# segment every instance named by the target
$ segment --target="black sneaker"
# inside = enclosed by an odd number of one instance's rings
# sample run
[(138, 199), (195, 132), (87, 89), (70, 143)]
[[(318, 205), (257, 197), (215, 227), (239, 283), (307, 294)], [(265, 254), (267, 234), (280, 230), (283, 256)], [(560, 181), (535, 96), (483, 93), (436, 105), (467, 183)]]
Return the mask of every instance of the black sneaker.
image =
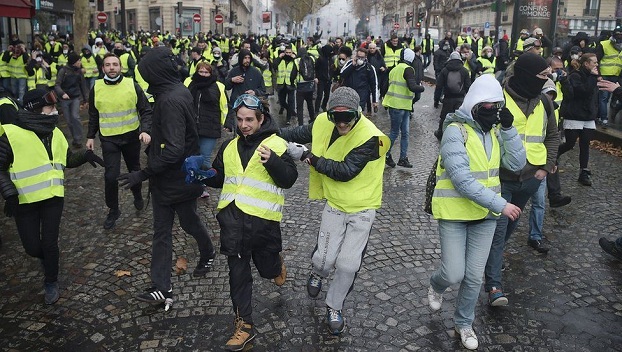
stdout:
[(442, 138), (442, 132), (438, 130), (437, 130), (435, 131), (434, 132), (434, 136), (440, 141)]
[(154, 303), (164, 303), (168, 299), (172, 299), (172, 288), (168, 291), (161, 291), (154, 287), (152, 287), (146, 292), (136, 296), (136, 299), (143, 302)]
[(195, 269), (193, 272), (193, 276), (196, 277), (203, 277), (209, 272), (210, 272), (213, 266), (214, 258), (214, 256), (211, 257), (206, 260), (199, 260)]
[(555, 196), (551, 196), (549, 197), (549, 201), (550, 207), (554, 208), (561, 207), (567, 205), (572, 202), (571, 201), (571, 197), (570, 196), (556, 195)]
[(310, 297), (313, 298), (317, 297), (321, 290), (322, 286), (322, 282), (320, 277), (312, 273), (309, 277), (307, 283), (307, 290)]
[(116, 220), (120, 217), (121, 213), (119, 209), (111, 209), (108, 214), (106, 219), (105, 220), (103, 225), (104, 229), (110, 229), (114, 227), (116, 223)]
[(390, 167), (393, 168), (395, 168), (396, 164), (392, 158), (393, 157), (389, 154), (388, 153), (385, 159), (385, 164)]
[(141, 195), (140, 197), (138, 197), (134, 198), (134, 202), (133, 202), (136, 209), (140, 211), (141, 210), (143, 210), (144, 206), (144, 201)]
[(591, 176), (591, 172), (589, 170), (585, 169), (581, 170), (578, 180), (579, 183), (586, 186), (592, 186)]
[(538, 240), (530, 239), (528, 241), (528, 245), (537, 251), (537, 252), (545, 254), (549, 252), (550, 248), (549, 248), (546, 246), (544, 244), (542, 240)]
[(327, 306), (327, 322), (328, 328), (331, 334), (335, 335), (339, 335), (344, 331), (345, 327), (345, 321), (342, 315), (341, 310), (337, 310)]
[(407, 157), (403, 158), (400, 158), (397, 163), (398, 166), (401, 166), (407, 168), (412, 168), (413, 166), (409, 161)]
[(49, 305), (53, 304), (58, 301), (59, 297), (59, 287), (57, 282), (49, 283), (45, 282), (44, 285), (45, 293), (44, 298), (45, 304)]
[(613, 256), (618, 260), (622, 260), (622, 251), (619, 250), (616, 245), (614, 241), (610, 241), (603, 237), (599, 239), (599, 244), (603, 250), (604, 251), (609, 254)]

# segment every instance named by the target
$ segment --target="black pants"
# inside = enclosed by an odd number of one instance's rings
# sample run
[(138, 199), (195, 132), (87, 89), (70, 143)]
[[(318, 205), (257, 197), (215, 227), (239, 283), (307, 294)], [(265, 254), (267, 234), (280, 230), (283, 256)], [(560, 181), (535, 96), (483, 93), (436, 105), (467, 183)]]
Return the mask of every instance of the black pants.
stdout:
[[(105, 168), (104, 176), (105, 180), (105, 200), (106, 204), (109, 209), (118, 209), (118, 183), (117, 179), (120, 174), (120, 169), (121, 157), (122, 155), (129, 172), (134, 171), (138, 171), (141, 169), (140, 164), (140, 152), (141, 148), (140, 141), (137, 137), (136, 139), (122, 143), (117, 143), (106, 140), (101, 140), (102, 151)], [(139, 184), (131, 188), (131, 190), (135, 198), (141, 198), (141, 182)]]
[(327, 111), (326, 110), (327, 103), (330, 95), (330, 90), (332, 85), (332, 81), (325, 81), (319, 80), (317, 86), (317, 95), (315, 103), (315, 112), (319, 112), (321, 107), (323, 111)]
[(455, 112), (462, 105), (464, 98), (448, 98), (444, 98), (441, 110), (438, 131), (443, 132), (443, 127), (444, 121), (447, 115), (447, 114)]
[(285, 109), (287, 118), (285, 120), (289, 122), (294, 114), (294, 110), (295, 106), (294, 104), (295, 96), (295, 90), (291, 90), (284, 85), (279, 87), (278, 92), (278, 97), (281, 108)]
[(197, 242), (198, 248), (201, 256), (200, 260), (204, 261), (215, 256), (214, 248), (207, 229), (201, 220), (197, 212), (197, 200), (193, 199), (187, 201), (170, 205), (166, 205), (153, 201), (153, 210), (154, 232), (152, 246), (151, 278), (153, 284), (157, 289), (165, 291), (171, 289), (172, 247), (172, 230), (175, 214), (178, 216), (180, 225), (184, 231), (194, 237)]
[(58, 244), (59, 230), (64, 204), (64, 197), (54, 197), (48, 199), (33, 203), (19, 205), (15, 214), (15, 219), (19, 236), (26, 253), (41, 260), (44, 268), (45, 282), (49, 283), (56, 282), (58, 278), (59, 266), (59, 248)]
[(579, 146), (580, 150), (579, 154), (580, 168), (583, 169), (587, 169), (588, 165), (589, 157), (589, 147), (594, 131), (593, 129), (587, 129), (565, 129), (564, 132), (566, 140), (565, 142), (559, 146), (558, 154), (558, 158), (564, 153), (574, 148), (577, 139), (579, 139)]
[(250, 263), (251, 258), (262, 278), (272, 279), (277, 277), (281, 272), (281, 262), (279, 253), (260, 251), (254, 251), (251, 255), (233, 256), (228, 256), (229, 273), (230, 293), (233, 305), (233, 309), (236, 314), (243, 318), (245, 322), (252, 324), (252, 284), (253, 282)]
[(315, 117), (315, 113), (313, 101), (313, 97), (314, 91), (305, 92), (301, 92), (297, 91), (296, 94), (296, 109), (297, 113), (298, 125), (301, 126), (304, 124), (304, 104), (306, 101), (309, 115), (309, 124), (313, 121)]

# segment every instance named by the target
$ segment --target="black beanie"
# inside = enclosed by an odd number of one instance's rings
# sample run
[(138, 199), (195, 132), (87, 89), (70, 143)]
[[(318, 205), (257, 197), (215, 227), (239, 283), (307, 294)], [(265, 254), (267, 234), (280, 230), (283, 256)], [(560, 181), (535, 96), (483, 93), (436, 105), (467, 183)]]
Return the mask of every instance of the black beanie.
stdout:
[(545, 59), (540, 55), (532, 53), (524, 53), (518, 57), (514, 66), (516, 75), (525, 74), (533, 76), (545, 70), (548, 66)]
[(79, 59), (80, 61), (80, 57), (77, 53), (73, 52), (69, 54), (67, 58), (67, 62), (69, 66), (74, 65)]

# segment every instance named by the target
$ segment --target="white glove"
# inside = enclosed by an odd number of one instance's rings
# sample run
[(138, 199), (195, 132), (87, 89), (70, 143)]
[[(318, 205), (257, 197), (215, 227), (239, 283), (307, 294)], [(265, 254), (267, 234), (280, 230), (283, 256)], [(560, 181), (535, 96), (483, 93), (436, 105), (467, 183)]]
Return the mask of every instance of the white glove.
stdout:
[(300, 160), (302, 156), (309, 149), (304, 145), (292, 142), (288, 142), (288, 144), (287, 151), (290, 156), (296, 160)]

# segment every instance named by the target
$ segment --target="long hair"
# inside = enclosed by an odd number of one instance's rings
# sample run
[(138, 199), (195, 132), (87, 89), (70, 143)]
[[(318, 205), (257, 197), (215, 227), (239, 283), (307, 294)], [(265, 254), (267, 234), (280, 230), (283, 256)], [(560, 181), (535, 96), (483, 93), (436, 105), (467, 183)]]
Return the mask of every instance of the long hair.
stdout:
[(581, 55), (581, 57), (577, 60), (575, 59), (571, 61), (571, 64), (574, 69), (577, 70), (584, 66), (585, 63), (589, 61), (590, 58), (596, 57), (596, 54), (592, 53), (585, 53)]

